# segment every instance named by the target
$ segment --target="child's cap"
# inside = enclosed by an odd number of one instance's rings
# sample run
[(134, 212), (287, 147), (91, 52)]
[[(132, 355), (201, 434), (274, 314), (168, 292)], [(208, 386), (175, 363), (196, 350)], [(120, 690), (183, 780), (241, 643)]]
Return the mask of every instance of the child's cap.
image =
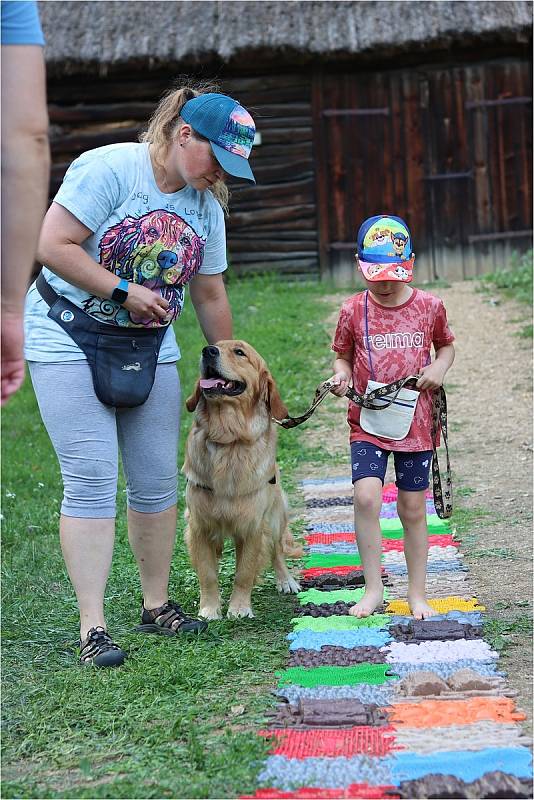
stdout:
[(411, 282), (415, 256), (413, 252), (410, 232), (407, 225), (401, 218), (391, 215), (377, 215), (365, 220), (360, 227), (357, 237), (357, 255), (360, 268), (365, 278), (370, 281), (394, 281)]
[(210, 140), (211, 147), (218, 162), (229, 175), (256, 183), (248, 161), (255, 134), (255, 125), (253, 119), (247, 110), (231, 97), (217, 93), (203, 93), (186, 102), (180, 112), (181, 118), (192, 126), (196, 132)]

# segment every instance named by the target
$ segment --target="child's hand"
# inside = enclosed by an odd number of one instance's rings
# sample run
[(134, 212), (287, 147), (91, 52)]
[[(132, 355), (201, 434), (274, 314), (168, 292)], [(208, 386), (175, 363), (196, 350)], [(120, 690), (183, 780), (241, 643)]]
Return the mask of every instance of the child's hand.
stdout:
[(349, 385), (350, 380), (345, 373), (341, 372), (336, 372), (329, 380), (335, 385), (330, 390), (333, 394), (340, 397), (344, 396)]
[(434, 361), (434, 362), (421, 369), (419, 374), (419, 378), (416, 384), (416, 388), (421, 391), (426, 390), (435, 390), (442, 386), (446, 370), (438, 361)]

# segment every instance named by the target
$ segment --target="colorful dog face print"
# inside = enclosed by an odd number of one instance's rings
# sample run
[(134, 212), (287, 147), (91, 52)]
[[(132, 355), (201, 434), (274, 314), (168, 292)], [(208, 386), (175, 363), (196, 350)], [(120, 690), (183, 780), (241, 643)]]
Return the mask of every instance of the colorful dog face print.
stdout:
[(122, 325), (143, 325), (148, 327), (168, 324), (178, 317), (183, 307), (184, 287), (198, 271), (202, 264), (205, 242), (184, 220), (175, 213), (158, 209), (137, 218), (128, 216), (108, 229), (102, 237), (99, 244), (101, 264), (112, 273), (133, 283), (140, 284), (158, 293), (170, 303), (166, 319), (157, 321), (139, 318), (111, 301), (90, 297), (84, 304), (84, 310), (96, 318)]

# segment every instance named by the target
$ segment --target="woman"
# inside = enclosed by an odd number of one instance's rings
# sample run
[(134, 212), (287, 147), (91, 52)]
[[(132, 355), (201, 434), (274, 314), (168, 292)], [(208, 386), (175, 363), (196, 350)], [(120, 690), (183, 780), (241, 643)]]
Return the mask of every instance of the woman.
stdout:
[[(186, 87), (169, 92), (158, 106), (140, 143), (111, 145), (86, 152), (73, 162), (44, 220), (38, 252), (46, 285), (89, 316), (83, 319), (120, 327), (128, 336), (140, 330), (165, 327), (149, 398), (131, 409), (104, 404), (97, 395), (87, 355), (68, 333), (69, 312), (61, 314), (61, 325), (49, 316), (50, 307), (34, 284), (29, 290), (26, 308), (26, 355), (41, 414), (59, 460), (64, 486), (60, 525), (61, 548), (77, 598), (80, 614), (80, 663), (104, 667), (122, 664), (126, 655), (108, 634), (103, 610), (104, 594), (112, 558), (119, 450), (127, 480), (128, 536), (140, 573), (143, 601), (139, 631), (169, 635), (205, 629), (206, 623), (189, 617), (168, 596), (168, 582), (176, 528), (177, 474), (180, 392), (176, 363), (180, 355), (171, 324), (181, 313), (187, 283), (200, 326), (208, 343), (232, 337), (231, 314), (222, 278), (226, 265), (224, 210), (228, 195), (224, 183), (225, 173), (254, 182), (248, 160), (256, 128), (250, 114), (231, 97)], [(135, 361), (121, 369), (140, 369)]]

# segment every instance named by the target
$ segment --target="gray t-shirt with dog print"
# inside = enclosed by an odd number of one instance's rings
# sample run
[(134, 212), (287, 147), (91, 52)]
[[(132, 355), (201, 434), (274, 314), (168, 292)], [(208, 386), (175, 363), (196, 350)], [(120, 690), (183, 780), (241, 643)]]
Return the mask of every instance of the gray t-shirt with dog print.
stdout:
[[(124, 143), (98, 148), (84, 153), (72, 163), (54, 200), (70, 212), (93, 233), (81, 246), (98, 263), (121, 278), (147, 286), (168, 300), (171, 323), (179, 316), (183, 307), (185, 286), (197, 273), (216, 274), (227, 269), (224, 216), (222, 209), (210, 191), (201, 192), (187, 186), (177, 192), (166, 194), (160, 191), (156, 183), (146, 143)], [(25, 313), (25, 356), (29, 361), (58, 362), (85, 359), (84, 354), (63, 329), (47, 316), (49, 308), (33, 284), (28, 291)], [(45, 267), (43, 274), (52, 287), (99, 321), (127, 327), (158, 324), (137, 317), (113, 301), (97, 297), (68, 283)], [(157, 359), (162, 363), (176, 361), (181, 355), (170, 324)]]

